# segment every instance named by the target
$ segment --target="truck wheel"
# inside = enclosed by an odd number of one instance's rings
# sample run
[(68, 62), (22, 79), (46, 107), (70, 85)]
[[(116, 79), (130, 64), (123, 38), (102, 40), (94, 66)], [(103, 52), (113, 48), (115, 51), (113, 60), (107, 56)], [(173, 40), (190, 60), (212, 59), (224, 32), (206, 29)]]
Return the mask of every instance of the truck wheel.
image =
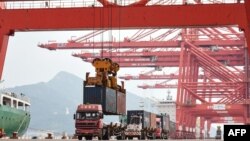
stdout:
[(82, 140), (82, 136), (78, 136), (78, 140)]
[(85, 139), (88, 140), (92, 140), (92, 136), (85, 136)]
[(134, 138), (132, 137), (127, 137), (128, 140), (132, 140)]

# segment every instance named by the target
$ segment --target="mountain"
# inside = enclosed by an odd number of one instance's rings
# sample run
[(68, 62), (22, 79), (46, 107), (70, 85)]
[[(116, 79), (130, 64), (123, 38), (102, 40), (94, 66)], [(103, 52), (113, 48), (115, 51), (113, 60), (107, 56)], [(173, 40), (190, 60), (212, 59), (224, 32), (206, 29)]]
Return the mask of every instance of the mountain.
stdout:
[[(31, 120), (29, 128), (31, 132), (35, 130), (42, 131), (54, 131), (54, 133), (59, 133), (66, 132), (69, 134), (74, 134), (74, 124), (73, 115), (75, 111), (78, 104), (82, 103), (83, 95), (82, 97), (83, 90), (82, 85), (83, 79), (76, 76), (67, 72), (60, 72), (50, 80), (51, 81), (27, 85), (14, 87), (15, 88), (8, 88), (7, 90), (18, 93), (23, 93), (31, 99), (31, 109), (30, 107), (31, 115)], [(140, 109), (140, 101), (150, 101), (147, 99), (145, 99), (129, 92), (127, 92), (127, 110), (133, 110)], [(105, 122), (115, 121), (119, 121), (117, 116), (105, 116)], [(148, 105), (144, 104), (146, 109), (152, 106)]]

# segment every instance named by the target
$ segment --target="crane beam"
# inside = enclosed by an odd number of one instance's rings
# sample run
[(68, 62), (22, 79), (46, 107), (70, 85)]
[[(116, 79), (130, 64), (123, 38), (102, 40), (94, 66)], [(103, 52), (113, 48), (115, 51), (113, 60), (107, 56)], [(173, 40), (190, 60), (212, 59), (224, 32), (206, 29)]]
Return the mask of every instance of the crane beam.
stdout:
[[(119, 59), (114, 59), (112, 60), (117, 60), (117, 61), (121, 67), (155, 67), (153, 68), (158, 67), (177, 67), (179, 66), (179, 62), (178, 61), (170, 62), (169, 61), (163, 62), (150, 62), (152, 61), (146, 62), (134, 62), (130, 61), (120, 62)], [(228, 63), (227, 62), (227, 66), (243, 66), (244, 62), (238, 61), (232, 61)], [(93, 59), (88, 59), (84, 61), (91, 62), (92, 62)]]
[[(69, 30), (101, 28), (108, 29), (106, 28), (119, 29), (132, 28), (136, 29), (141, 28), (156, 28), (179, 27), (187, 27), (200, 26), (198, 27), (212, 26), (239, 25), (240, 29), (245, 29), (247, 25), (247, 18), (245, 8), (245, 4), (237, 3), (233, 4), (208, 4), (186, 5), (167, 5), (169, 6), (161, 5), (150, 6), (122, 7), (112, 7), (112, 14), (109, 8), (97, 7), (66, 8), (36, 9), (24, 9), (0, 10), (1, 19), (5, 22), (1, 22), (1, 26), (10, 30), (18, 31), (49, 30)], [(163, 19), (172, 19), (170, 20), (161, 20)], [(96, 14), (98, 13), (104, 13), (102, 14)], [(78, 22), (71, 22), (76, 21)]]
[[(180, 51), (163, 50), (157, 51), (150, 51), (145, 49), (141, 51), (122, 51), (124, 52), (116, 51), (115, 52), (105, 51), (105, 50), (99, 53), (90, 53), (88, 52), (74, 53), (73, 56), (78, 57), (86, 58), (101, 57), (101, 55), (104, 57), (111, 57), (109, 56), (116, 57), (143, 57), (151, 57), (155, 56), (170, 57), (180, 57)], [(227, 55), (229, 58), (233, 56), (237, 56), (237, 58), (244, 55), (245, 51), (242, 47), (241, 49), (237, 49), (219, 50), (214, 51), (209, 49), (204, 49), (203, 48), (203, 52), (213, 57), (218, 57), (223, 56), (223, 58), (226, 58)], [(202, 48), (199, 47), (199, 49), (202, 49)]]
[(152, 85), (142, 84), (144, 85), (140, 85), (136, 86), (139, 88), (146, 89), (166, 89), (167, 88), (172, 89), (176, 89), (177, 87), (177, 85), (175, 84), (158, 84)]
[[(91, 7), (69, 8), (55, 8), (21, 9), (0, 9), (0, 32), (2, 37), (0, 37), (0, 49), (1, 53), (0, 62), (0, 77), (2, 76), (5, 54), (5, 48), (7, 48), (7, 44), (3, 44), (5, 36), (14, 35), (14, 32), (19, 31), (37, 31), (60, 30), (98, 29), (106, 29), (110, 28), (115, 29), (123, 29), (154, 28), (183, 27), (191, 27), (196, 26), (200, 27), (211, 26), (215, 26), (238, 25), (241, 30), (245, 31), (245, 34), (248, 44), (250, 44), (250, 31), (249, 27), (250, 17), (249, 11), (250, 5), (248, 1), (245, 3), (223, 4), (208, 4), (186, 5), (171, 5), (139, 6), (111, 7), (107, 8), (101, 7)], [(162, 20), (164, 19), (172, 19), (170, 20)], [(97, 14), (102, 13), (104, 14)]]
[[(102, 56), (105, 58), (106, 57), (111, 57), (113, 61), (118, 62), (119, 62), (121, 67), (130, 67), (127, 65), (131, 64), (131, 67), (153, 67), (157, 66), (166, 67), (177, 67), (179, 66), (180, 56), (180, 52), (176, 51), (177, 52), (158, 51), (160, 52), (152, 52), (148, 54), (144, 52), (127, 52), (127, 55), (125, 52), (117, 53), (113, 52), (108, 53), (104, 53)], [(238, 51), (227, 51), (223, 53), (223, 51), (220, 53), (215, 52), (207, 53), (212, 57), (221, 63), (228, 66), (244, 66), (245, 62), (244, 56), (244, 52)], [(85, 61), (90, 62), (92, 62), (95, 57), (99, 57), (100, 59), (101, 55), (102, 54), (96, 53), (98, 54), (92, 53), (77, 53), (73, 54), (74, 57), (78, 57)], [(156, 56), (160, 54), (160, 57)]]
[[(141, 48), (180, 48), (180, 42), (178, 41), (130, 41), (132, 42), (127, 41), (115, 42), (105, 41), (103, 42), (72, 42), (60, 43), (54, 42), (50, 43), (44, 43), (38, 44), (39, 47), (44, 48), (51, 50), (64, 49), (108, 49), (112, 47), (114, 49), (122, 49)], [(196, 40), (198, 41), (193, 41), (192, 43), (197, 46), (210, 47), (214, 46), (225, 47), (241, 47), (245, 44), (245, 40)]]

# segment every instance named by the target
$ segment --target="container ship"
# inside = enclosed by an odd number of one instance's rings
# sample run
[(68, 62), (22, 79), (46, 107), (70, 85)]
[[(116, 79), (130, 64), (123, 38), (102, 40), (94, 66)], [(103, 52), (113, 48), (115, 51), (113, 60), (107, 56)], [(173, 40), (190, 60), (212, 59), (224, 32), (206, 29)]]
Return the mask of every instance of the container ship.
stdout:
[(30, 122), (30, 109), (29, 111), (30, 104), (30, 100), (23, 94), (18, 95), (14, 93), (1, 92), (0, 95), (0, 137), (7, 136), (12, 136), (14, 132), (15, 133), (19, 136), (21, 136), (26, 132)]

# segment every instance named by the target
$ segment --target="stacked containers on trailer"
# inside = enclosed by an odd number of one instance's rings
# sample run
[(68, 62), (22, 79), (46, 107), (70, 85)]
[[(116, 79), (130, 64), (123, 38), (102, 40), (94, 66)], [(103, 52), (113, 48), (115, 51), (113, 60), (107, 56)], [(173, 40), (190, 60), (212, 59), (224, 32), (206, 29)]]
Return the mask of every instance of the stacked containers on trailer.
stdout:
[(138, 115), (136, 116), (141, 116), (142, 118), (142, 129), (150, 128), (150, 113), (146, 111), (142, 110), (130, 110), (128, 111), (127, 112), (127, 124), (130, 124), (131, 118), (133, 116)]
[(154, 130), (155, 128), (156, 130), (156, 114), (152, 113), (150, 113), (150, 128)]
[(168, 115), (162, 115), (162, 129), (169, 132), (170, 128), (170, 116)]
[(146, 130), (146, 136), (150, 139), (155, 139), (156, 137), (156, 114), (152, 113), (150, 113), (150, 128)]
[(176, 123), (172, 121), (170, 121), (170, 126), (168, 127), (170, 127), (169, 131), (169, 135), (171, 138), (175, 138), (176, 128)]
[(86, 104), (98, 104), (102, 105), (103, 111), (104, 114), (109, 115), (117, 115), (117, 102), (116, 91), (107, 87), (103, 87), (99, 86), (89, 87), (85, 86), (83, 92), (84, 90), (83, 103)]
[(123, 93), (119, 91), (112, 89), (108, 87), (96, 86), (85, 86), (84, 84), (83, 91), (83, 103), (86, 104), (98, 104), (102, 105), (104, 115), (126, 115), (126, 93)]
[(165, 139), (167, 139), (169, 137), (170, 125), (170, 116), (168, 115), (157, 115), (157, 118), (160, 118), (161, 125), (160, 129), (161, 127), (161, 133), (162, 131), (161, 136), (160, 138)]

